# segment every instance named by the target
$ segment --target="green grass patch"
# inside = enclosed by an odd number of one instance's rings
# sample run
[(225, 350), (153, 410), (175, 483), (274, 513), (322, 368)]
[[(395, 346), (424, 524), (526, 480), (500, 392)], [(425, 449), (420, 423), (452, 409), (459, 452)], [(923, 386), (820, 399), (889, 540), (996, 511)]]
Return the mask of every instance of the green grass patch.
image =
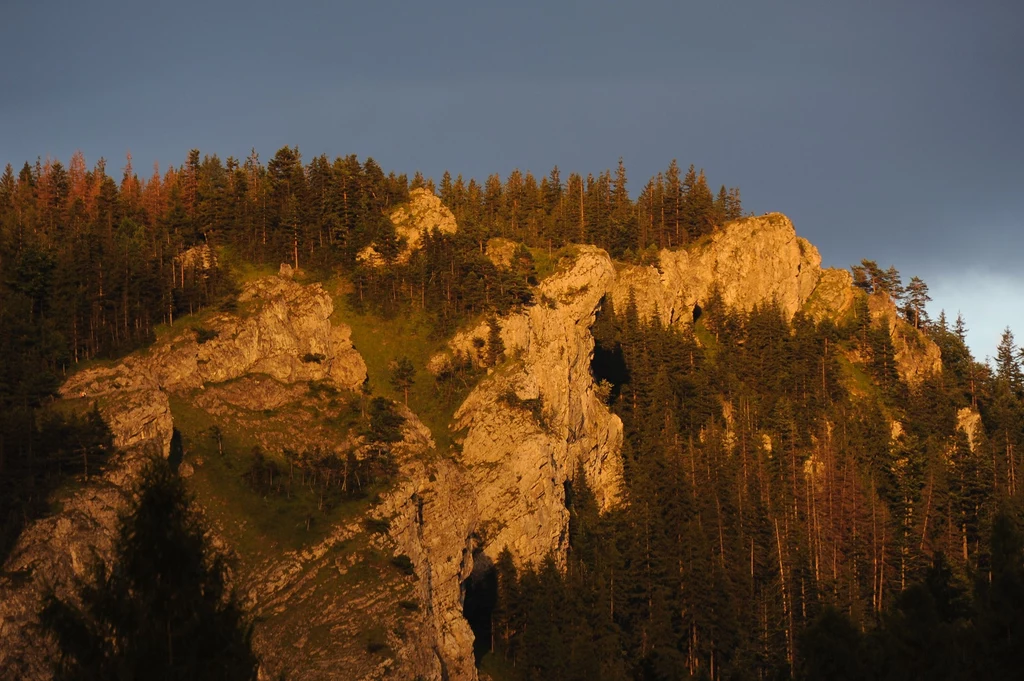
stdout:
[(707, 357), (710, 361), (715, 361), (720, 348), (720, 344), (712, 331), (706, 327), (703, 320), (699, 320), (693, 326), (693, 332), (699, 343), (704, 350)]
[(537, 281), (540, 282), (559, 271), (565, 266), (574, 262), (579, 250), (574, 245), (567, 245), (555, 250), (540, 248), (530, 248), (529, 250), (533, 258)]
[[(199, 329), (205, 328), (205, 322), (219, 311), (217, 307), (211, 306), (202, 309), (190, 315), (186, 314), (178, 317), (170, 324), (160, 324), (154, 327), (154, 335), (157, 341), (169, 338), (174, 338), (184, 335), (188, 332), (195, 332)], [(146, 354), (148, 348), (141, 353)]]
[(261, 278), (278, 274), (279, 266), (252, 262), (251, 258), (237, 253), (232, 246), (222, 246), (217, 248), (217, 254), (220, 264), (228, 268), (235, 282), (240, 285)]
[(96, 397), (75, 397), (71, 397), (58, 399), (48, 406), (48, 409), (54, 413), (64, 416), (83, 416), (92, 410), (97, 401)]
[(850, 392), (863, 395), (870, 395), (876, 393), (876, 386), (866, 371), (861, 367), (854, 363), (844, 354), (840, 354), (837, 359), (842, 371), (842, 380), (844, 384)]
[(66, 374), (63, 378), (62, 381), (77, 373), (91, 369), (112, 367), (118, 361), (115, 359), (89, 359), (87, 360), (82, 360), (76, 363), (69, 364), (66, 368)]
[(421, 313), (385, 318), (372, 314), (359, 314), (348, 303), (346, 295), (335, 293), (333, 297), (335, 309), (331, 320), (336, 323), (345, 323), (351, 327), (353, 345), (366, 362), (370, 388), (374, 395), (380, 395), (399, 403), (405, 403), (405, 394), (391, 385), (392, 364), (406, 356), (412, 363), (416, 371), (408, 395), (408, 406), (430, 430), (439, 451), (447, 452), (454, 441), (449, 427), (455, 411), (473, 386), (472, 382), (459, 386), (459, 390), (446, 399), (433, 375), (425, 368), (431, 357), (445, 349), (448, 340), (436, 337), (427, 317)]
[[(322, 506), (319, 492), (303, 486), (299, 480), (299, 470), (290, 475), (288, 463), (274, 452), (264, 452), (264, 456), (277, 462), (282, 476), (287, 477), (290, 493), (275, 492), (260, 494), (248, 484), (245, 475), (252, 460), (252, 448), (258, 444), (253, 431), (217, 419), (179, 397), (171, 396), (170, 400), (175, 426), (181, 433), (186, 453), (185, 461), (195, 464), (197, 458), (202, 457), (203, 465), (194, 465), (195, 474), (188, 482), (211, 519), (228, 535), (239, 554), (250, 557), (276, 551), (296, 549), (318, 542), (339, 522), (365, 512), (375, 491), (369, 487), (362, 498), (347, 498)], [(220, 445), (213, 431), (214, 426), (220, 429)]]

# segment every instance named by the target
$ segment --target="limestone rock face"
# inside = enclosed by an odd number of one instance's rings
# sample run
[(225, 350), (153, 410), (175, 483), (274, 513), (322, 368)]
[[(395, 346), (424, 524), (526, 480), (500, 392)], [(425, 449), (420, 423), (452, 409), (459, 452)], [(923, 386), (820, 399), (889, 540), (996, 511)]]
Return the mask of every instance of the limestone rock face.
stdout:
[[(422, 233), (435, 231), (448, 234), (457, 232), (457, 223), (453, 214), (434, 193), (427, 189), (419, 188), (409, 191), (409, 202), (398, 207), (390, 214), (390, 218), (395, 227), (396, 234), (405, 241), (405, 246), (396, 258), (399, 263), (407, 262), (412, 253), (420, 248)], [(373, 246), (368, 246), (357, 255), (358, 259), (374, 266), (384, 265), (384, 259)]]
[(395, 209), (390, 216), (398, 234), (406, 239), (407, 246), (410, 251), (419, 247), (421, 232), (437, 230), (442, 233), (454, 233), (458, 228), (453, 214), (434, 193), (427, 189), (419, 188), (410, 191), (408, 203)]
[(175, 257), (175, 262), (178, 267), (198, 270), (203, 277), (208, 276), (208, 272), (217, 267), (217, 257), (216, 252), (207, 244), (202, 244), (188, 249), (184, 251)]
[[(602, 298), (614, 280), (614, 270), (607, 253), (595, 247), (580, 247), (574, 264), (567, 270), (548, 278), (540, 284), (538, 294), (542, 302), (501, 320), (501, 335), (507, 354), (519, 358), (505, 371), (498, 371), (474, 390), (456, 414), (456, 428), (470, 428), (464, 444), (464, 459), (469, 465), (478, 457), (485, 461), (496, 456), (492, 453), (504, 438), (509, 440), (509, 454), (515, 451), (520, 438), (503, 433), (486, 422), (497, 411), (504, 411), (513, 422), (518, 416), (535, 409), (540, 412), (540, 419), (532, 412), (530, 421), (538, 425), (548, 440), (559, 446), (553, 453), (557, 465), (571, 467), (565, 474), (572, 476), (571, 466), (582, 463), (588, 480), (604, 509), (618, 500), (621, 463), (617, 456), (622, 432), (621, 423), (598, 398), (590, 367), (594, 345), (590, 330)], [(524, 408), (520, 402), (535, 400), (535, 407)], [(497, 404), (514, 407), (494, 409)]]
[(958, 410), (957, 415), (957, 428), (964, 433), (968, 441), (969, 450), (973, 453), (975, 450), (975, 446), (983, 428), (980, 414), (972, 408), (965, 407)]
[[(95, 557), (108, 556), (120, 511), (145, 459), (152, 454), (168, 455), (174, 426), (167, 393), (180, 393), (251, 374), (265, 374), (284, 384), (322, 379), (353, 390), (366, 379), (365, 364), (350, 342), (349, 328), (331, 325), (333, 306), (330, 296), (317, 285), (306, 287), (277, 277), (248, 283), (238, 299), (244, 315), (218, 314), (203, 323), (215, 337), (199, 343), (200, 332), (189, 330), (110, 366), (85, 370), (71, 377), (60, 390), (65, 397), (94, 400), (113, 434), (115, 445), (121, 451), (103, 474), (90, 480), (88, 485), (63, 496), (61, 513), (35, 522), (23, 532), (4, 567), (0, 585), (0, 678), (49, 678), (48, 649), (37, 641), (33, 629), (46, 583), (57, 585), (59, 594), (66, 595), (72, 576), (82, 576)], [(9, 576), (20, 573), (24, 579)]]
[(504, 269), (510, 268), (519, 246), (516, 242), (503, 238), (493, 238), (488, 240), (485, 253), (487, 258), (497, 267)]
[(612, 289), (614, 303), (618, 309), (624, 308), (632, 288), (640, 316), (648, 318), (657, 313), (664, 324), (687, 324), (693, 320), (694, 306), (706, 303), (714, 286), (718, 286), (725, 305), (747, 311), (755, 305), (776, 301), (789, 319), (810, 299), (821, 275), (821, 258), (815, 247), (797, 235), (790, 220), (777, 212), (763, 216), (746, 218), (731, 223), (702, 242), (683, 250), (661, 250), (657, 266), (639, 266), (627, 268), (620, 273)]
[(829, 268), (821, 271), (818, 283), (806, 304), (806, 312), (816, 321), (821, 321), (829, 317), (836, 321), (854, 307), (854, 293), (852, 276), (850, 272), (844, 269)]
[(68, 598), (75, 578), (88, 578), (95, 555), (109, 556), (116, 533), (119, 513), (127, 502), (126, 492), (148, 456), (159, 451), (159, 441), (140, 442), (119, 455), (104, 474), (92, 477), (88, 484), (60, 497), (60, 513), (35, 521), (24, 530), (0, 572), (0, 679), (50, 679), (52, 672), (50, 663), (56, 654), (53, 644), (37, 633), (38, 615), (47, 585), (52, 585), (58, 597)]
[(463, 593), (462, 584), (473, 570), (473, 533), (479, 522), (479, 513), (475, 506), (476, 495), (465, 469), (456, 462), (441, 458), (429, 463), (412, 461), (403, 466), (404, 482), (385, 498), (378, 512), (390, 520), (390, 534), (398, 546), (398, 552), (409, 556), (419, 578), (417, 582), (418, 596), (425, 606), (430, 642), (424, 649), (430, 651), (433, 657), (422, 677), (434, 681), (448, 679), (456, 681), (477, 679), (473, 655), (474, 635), (462, 614)]
[(366, 365), (352, 345), (348, 326), (332, 324), (333, 300), (318, 284), (304, 286), (284, 278), (272, 277), (248, 283), (239, 297), (239, 306), (248, 309), (248, 314), (218, 314), (204, 322), (209, 339), (200, 339), (200, 332), (188, 332), (156, 343), (146, 354), (137, 353), (112, 366), (83, 371), (71, 377), (61, 389), (63, 396), (98, 400), (99, 409), (112, 429), (117, 447), (129, 447), (141, 441), (159, 438), (166, 454), (169, 450), (171, 423), (166, 394), (200, 388), (209, 383), (220, 383), (252, 373), (267, 375), (283, 383), (325, 379), (346, 389), (355, 389), (366, 379)]
[(590, 366), (594, 343), (590, 328), (601, 300), (615, 276), (612, 264), (604, 250), (581, 246), (573, 266), (541, 283), (538, 296), (543, 302), (499, 320), (507, 359), (476, 387), (456, 412), (454, 429), (466, 431), (459, 463), (438, 462), (391, 498), (393, 536), (415, 563), (435, 620), (444, 679), (476, 679), (472, 653), (473, 636), (461, 614), (462, 583), (475, 569), (486, 568), (506, 546), (520, 565), (538, 561), (550, 552), (563, 561), (568, 538), (568, 512), (565, 506), (566, 485), (580, 467), (604, 509), (620, 499), (622, 423), (597, 397)]
[(879, 326), (884, 320), (888, 323), (890, 336), (895, 353), (895, 362), (899, 376), (911, 386), (917, 385), (929, 375), (940, 373), (942, 369), (941, 352), (937, 345), (930, 339), (903, 319), (897, 312), (894, 302), (883, 292), (868, 296), (868, 306), (873, 325)]
[[(541, 560), (549, 552), (564, 563), (568, 538), (567, 490), (580, 470), (604, 510), (621, 501), (623, 423), (601, 401), (590, 370), (594, 341), (591, 329), (603, 298), (609, 294), (620, 311), (632, 293), (641, 316), (676, 325), (687, 325), (717, 286), (727, 307), (743, 310), (775, 301), (789, 318), (801, 310), (818, 319), (841, 317), (852, 308), (857, 294), (846, 270), (822, 270), (818, 250), (797, 236), (787, 217), (771, 214), (737, 221), (684, 250), (662, 250), (656, 266), (627, 266), (617, 272), (607, 253), (593, 246), (578, 246), (570, 263), (536, 287), (535, 304), (498, 319), (505, 356), (467, 396), (451, 423), (460, 451), (436, 455), (430, 431), (408, 410), (396, 485), (371, 512), (390, 526), (371, 548), (409, 556), (417, 579), (360, 592), (345, 580), (353, 565), (338, 557), (339, 548), (361, 532), (359, 522), (337, 528), (321, 544), (274, 558), (242, 580), (250, 607), (266, 621), (256, 631), (255, 642), (274, 670), (284, 669), (295, 654), (304, 654), (303, 678), (331, 678), (338, 666), (295, 630), (332, 631), (339, 650), (355, 639), (350, 615), (393, 599), (392, 587), (412, 590), (421, 605), (406, 638), (387, 640), (397, 652), (394, 667), (367, 668), (365, 651), (352, 648), (357, 664), (346, 671), (360, 678), (414, 678), (474, 681), (473, 633), (463, 615), (464, 581), (488, 568), (506, 546), (520, 566)], [(294, 441), (296, 430), (325, 441), (310, 417), (289, 413), (314, 380), (356, 390), (366, 379), (366, 364), (352, 345), (349, 327), (332, 323), (333, 301), (319, 285), (301, 286), (286, 275), (251, 282), (239, 297), (239, 314), (219, 314), (114, 365), (80, 372), (62, 387), (64, 396), (95, 400), (126, 455), (101, 478), (69, 496), (62, 513), (29, 527), (5, 567), (64, 580), (84, 569), (89, 551), (108, 552), (124, 494), (145, 451), (168, 453), (173, 430), (168, 395), (190, 396), (193, 404), (211, 414), (248, 411), (251, 418), (294, 419), (281, 435)], [(32, 654), (31, 626), (38, 608), (40, 584), (0, 575), (0, 675), (43, 677), (46, 650)], [(937, 346), (901, 319), (889, 299), (873, 295), (868, 306), (875, 324), (888, 320), (900, 374), (910, 383), (942, 368)], [(423, 230), (456, 231), (455, 218), (432, 192), (414, 189), (408, 203), (390, 216), (405, 241), (404, 260), (419, 246)], [(485, 367), (486, 355), (480, 348), (492, 331), (486, 322), (459, 332), (427, 368), (438, 374), (457, 356)], [(491, 239), (486, 254), (499, 268), (511, 265), (517, 245)], [(973, 446), (978, 419), (974, 412), (957, 416)], [(291, 605), (322, 605), (305, 621)], [(727, 442), (732, 436), (732, 405), (726, 402)], [(820, 464), (814, 459), (804, 470), (815, 479)], [(761, 448), (771, 457), (772, 441), (764, 434)], [(298, 653), (277, 644), (294, 638)], [(380, 258), (371, 247), (363, 259)]]

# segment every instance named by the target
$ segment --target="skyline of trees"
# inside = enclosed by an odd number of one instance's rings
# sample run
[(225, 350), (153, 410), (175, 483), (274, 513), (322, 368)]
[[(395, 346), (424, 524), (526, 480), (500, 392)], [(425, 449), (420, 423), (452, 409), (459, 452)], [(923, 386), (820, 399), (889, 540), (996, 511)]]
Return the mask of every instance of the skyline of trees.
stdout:
[[(29, 320), (51, 315), (60, 322), (50, 335), (61, 335), (70, 346), (66, 363), (134, 348), (151, 337), (153, 327), (208, 305), (228, 284), (185, 253), (201, 244), (229, 251), (234, 258), (259, 263), (289, 262), (296, 267), (354, 269), (358, 251), (372, 243), (388, 262), (399, 252), (398, 239), (386, 214), (407, 197), (410, 188), (434, 186), (430, 179), (385, 173), (372, 158), (317, 156), (305, 164), (297, 148), (283, 147), (265, 165), (255, 151), (243, 160), (190, 151), (184, 163), (140, 179), (128, 155), (119, 183), (109, 175), (104, 158), (89, 169), (80, 151), (65, 165), (58, 160), (27, 162), (17, 171), (8, 163), (0, 177), (0, 252), (10, 285), (27, 296), (25, 311)], [(620, 162), (616, 169), (586, 176), (572, 172), (564, 182), (558, 167), (539, 179), (529, 172), (513, 171), (504, 181), (494, 173), (481, 183), (445, 173), (437, 188), (442, 199), (454, 212), (465, 236), (478, 242), (500, 235), (537, 247), (558, 248), (572, 241), (601, 244), (616, 257), (631, 259), (649, 247), (677, 246), (709, 232), (715, 225), (743, 214), (738, 190), (721, 187), (716, 198), (702, 172), (691, 167), (683, 174), (675, 161), (645, 185), (635, 200), (630, 197), (625, 166)], [(46, 298), (56, 288), (56, 301)]]
[[(855, 286), (894, 298), (903, 316), (940, 346), (944, 371), (911, 388), (900, 379), (887, 326), (873, 327), (862, 295), (849, 323), (815, 323), (799, 314), (790, 325), (771, 304), (744, 314), (726, 309), (719, 298), (702, 302), (701, 326), (709, 335), (641, 323), (634, 307), (603, 309), (593, 330), (601, 358), (621, 357), (619, 370), (595, 376), (606, 381), (609, 405), (623, 421), (627, 507), (606, 517), (592, 515), (583, 485), (575, 490), (568, 574), (544, 564), (515, 578), (531, 634), (514, 640), (517, 625), (498, 620), (506, 648), (532, 658), (535, 678), (600, 667), (611, 677), (669, 678), (755, 669), (758, 678), (799, 668), (803, 632), (820, 625), (824, 633), (849, 631), (825, 611), (837, 605), (860, 626), (877, 625), (908, 586), (925, 577), (939, 552), (959, 579), (989, 568), (987, 541), (1001, 502), (1019, 504), (1020, 447), (1024, 444), (1024, 374), (1021, 351), (1008, 327), (991, 366), (976, 361), (966, 344), (966, 322), (927, 317), (928, 285), (866, 259), (852, 268)], [(254, 151), (245, 161), (190, 152), (184, 164), (140, 181), (128, 161), (119, 184), (108, 176), (103, 159), (88, 170), (83, 157), (6, 169), (0, 179), (0, 475), (11, 494), (4, 544), (35, 514), (46, 512), (46, 496), (64, 473), (81, 469), (62, 463), (84, 448), (99, 462), (111, 447), (96, 415), (77, 423), (47, 422), (48, 406), (64, 375), (79, 362), (122, 355), (152, 342), (155, 327), (213, 306), (230, 311), (237, 291), (234, 269), (287, 262), (320, 278), (340, 276), (350, 282), (353, 310), (381, 315), (422, 314), (437, 336), (447, 336), (468, 318), (494, 317), (534, 301), (533, 285), (576, 242), (595, 243), (621, 262), (651, 262), (658, 248), (686, 246), (743, 213), (738, 190), (712, 192), (703, 173), (673, 162), (632, 197), (624, 164), (594, 175), (519, 172), (478, 182), (445, 173), (439, 181), (385, 173), (373, 159), (315, 157), (306, 163), (297, 149), (283, 147), (265, 165)], [(387, 215), (420, 186), (438, 193), (460, 224), (456, 234), (428, 234), (408, 262), (397, 262), (402, 245)], [(498, 235), (520, 243), (511, 268), (498, 270), (483, 254), (487, 239)], [(399, 427), (384, 402), (373, 402), (370, 434), (382, 449)], [(985, 429), (974, 450), (956, 426), (957, 409), (977, 409)], [(552, 596), (574, 605), (574, 629), (539, 607)], [(492, 366), (504, 355), (494, 323), (481, 348)], [(399, 361), (391, 374), (393, 388), (405, 393), (416, 373)], [(371, 243), (384, 259), (383, 268), (360, 263), (356, 254)], [(571, 647), (572, 640), (601, 641), (600, 649)], [(891, 420), (900, 420), (905, 435), (892, 436)]]

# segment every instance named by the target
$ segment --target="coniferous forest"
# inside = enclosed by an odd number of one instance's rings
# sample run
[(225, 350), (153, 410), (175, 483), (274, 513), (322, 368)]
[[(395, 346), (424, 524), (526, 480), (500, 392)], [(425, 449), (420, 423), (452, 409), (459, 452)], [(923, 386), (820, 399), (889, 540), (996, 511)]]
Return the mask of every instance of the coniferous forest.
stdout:
[[(438, 186), (420, 176), (386, 174), (373, 159), (317, 157), (305, 164), (297, 149), (284, 147), (264, 164), (255, 151), (244, 161), (190, 152), (184, 164), (141, 180), (128, 157), (117, 181), (102, 158), (90, 169), (79, 152), (66, 165), (57, 160), (26, 162), (17, 173), (9, 163), (0, 176), (0, 474), (4, 522), (0, 545), (4, 557), (26, 521), (46, 511), (46, 495), (65, 474), (87, 472), (90, 456), (98, 464), (108, 446), (98, 416), (80, 425), (73, 416), (39, 408), (52, 399), (64, 376), (87, 361), (121, 356), (154, 340), (154, 328), (213, 305), (229, 306), (236, 291), (231, 272), (248, 266), (286, 262), (316, 273), (343, 272), (354, 285), (353, 305), (391, 315), (412, 304), (430, 317), (440, 335), (452, 332), (460, 321), (485, 310), (500, 312), (528, 300), (535, 272), (528, 252), (512, 273), (498, 271), (482, 253), (485, 240), (498, 235), (550, 251), (571, 242), (597, 243), (618, 257), (633, 258), (694, 239), (741, 212), (738, 190), (722, 187), (715, 196), (701, 171), (681, 172), (675, 163), (647, 184), (636, 201), (629, 196), (625, 166), (584, 178), (576, 174), (563, 181), (557, 168), (538, 181), (531, 173), (512, 172), (504, 181), (494, 174), (483, 184), (445, 173)], [(384, 268), (368, 267), (356, 261), (359, 251), (371, 244), (390, 262), (400, 247), (388, 213), (418, 187), (433, 189), (454, 212), (461, 229), (455, 234), (432, 236), (409, 262)]]
[[(507, 552), (500, 557), (470, 615), (482, 659), (510, 679), (1015, 679), (1024, 667), (1024, 546), (1020, 454), (1024, 436), (1024, 376), (1021, 353), (1008, 328), (992, 366), (975, 360), (965, 342), (965, 321), (927, 316), (927, 284), (865, 260), (853, 268), (854, 282), (865, 293), (845, 320), (816, 322), (798, 313), (791, 322), (773, 305), (739, 313), (713, 298), (690, 329), (667, 329), (639, 318), (635, 305), (602, 307), (595, 326), (594, 375), (624, 426), (624, 504), (602, 515), (580, 474), (570, 490), (570, 550), (563, 569), (553, 558), (518, 569)], [(577, 243), (595, 243), (620, 262), (652, 262), (660, 248), (684, 247), (743, 214), (738, 189), (712, 190), (703, 172), (671, 165), (638, 189), (628, 183), (624, 165), (594, 175), (513, 173), (479, 182), (445, 174), (440, 181), (385, 172), (373, 159), (318, 157), (305, 162), (296, 149), (285, 147), (264, 164), (254, 151), (245, 161), (190, 152), (184, 163), (140, 180), (130, 161), (112, 178), (103, 159), (90, 169), (82, 156), (5, 168), (0, 182), (0, 558), (5, 558), (26, 523), (48, 512), (48, 494), (72, 475), (89, 477), (113, 448), (99, 413), (77, 416), (55, 409), (56, 390), (66, 375), (91, 361), (122, 356), (152, 342), (156, 328), (213, 306), (231, 309), (240, 269), (285, 262), (315, 275), (346, 277), (353, 307), (383, 316), (422, 313), (438, 336), (449, 336), (463, 321), (528, 304), (543, 268), (536, 255)], [(912, 387), (900, 378), (888, 329), (871, 324), (866, 294), (892, 297), (906, 320), (940, 346), (943, 371)], [(417, 187), (435, 191), (457, 217), (457, 233), (425, 235), (421, 249), (399, 262), (400, 241), (387, 215)], [(512, 268), (499, 270), (483, 253), (493, 236), (522, 243)], [(964, 407), (979, 412), (983, 428), (971, 439), (957, 423)], [(386, 266), (370, 267), (356, 256), (372, 243)]]
[[(702, 337), (640, 321), (632, 304), (619, 312), (606, 305), (597, 322), (596, 376), (609, 382), (611, 407), (624, 420), (627, 504), (602, 516), (579, 474), (571, 496), (570, 554), (563, 574), (551, 559), (523, 573), (503, 553), (496, 567), (491, 635), (495, 650), (526, 679), (933, 679), (1016, 678), (1024, 660), (1024, 538), (1019, 527), (1018, 448), (1023, 420), (1017, 359), (1000, 365), (994, 375), (970, 359), (960, 327), (937, 321), (928, 331), (943, 350), (944, 372), (911, 389), (894, 373), (888, 329), (870, 329), (864, 306), (844, 325), (814, 322), (798, 314), (790, 326), (773, 306), (738, 315), (714, 301), (704, 309)], [(845, 386), (842, 347), (856, 347), (872, 358), (869, 389), (858, 395)], [(958, 409), (973, 404), (980, 409), (989, 438), (971, 443), (956, 424)], [(895, 438), (894, 418), (907, 430)]]

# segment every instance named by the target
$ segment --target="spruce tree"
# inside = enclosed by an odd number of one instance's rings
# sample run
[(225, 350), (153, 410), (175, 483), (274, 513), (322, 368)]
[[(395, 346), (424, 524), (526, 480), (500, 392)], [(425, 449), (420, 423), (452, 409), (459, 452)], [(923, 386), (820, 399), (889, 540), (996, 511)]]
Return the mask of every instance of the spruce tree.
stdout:
[(49, 595), (41, 620), (46, 631), (57, 641), (61, 656), (55, 662), (55, 678), (61, 680), (124, 679), (187, 680), (256, 679), (257, 661), (251, 648), (251, 631), (237, 599), (228, 588), (226, 558), (211, 547), (210, 540), (183, 482), (163, 460), (153, 460), (145, 470), (128, 510), (121, 517), (111, 565), (96, 565), (91, 583), (79, 584), (76, 597), (65, 601)]
[(1017, 392), (1021, 389), (1024, 378), (1022, 371), (1018, 349), (1015, 343), (1014, 335), (1010, 328), (1006, 327), (1003, 332), (997, 350), (996, 361), (996, 374), (999, 380), (1013, 392)]
[(914, 275), (906, 288), (906, 305), (909, 312), (909, 320), (914, 324), (915, 328), (921, 328), (922, 323), (926, 323), (928, 319), (925, 307), (927, 303), (932, 300), (928, 293), (928, 287), (926, 283), (918, 277)]
[(391, 384), (394, 389), (403, 393), (404, 402), (408, 407), (408, 396), (409, 390), (415, 382), (415, 367), (408, 357), (403, 356), (392, 364), (390, 368), (390, 380)]

